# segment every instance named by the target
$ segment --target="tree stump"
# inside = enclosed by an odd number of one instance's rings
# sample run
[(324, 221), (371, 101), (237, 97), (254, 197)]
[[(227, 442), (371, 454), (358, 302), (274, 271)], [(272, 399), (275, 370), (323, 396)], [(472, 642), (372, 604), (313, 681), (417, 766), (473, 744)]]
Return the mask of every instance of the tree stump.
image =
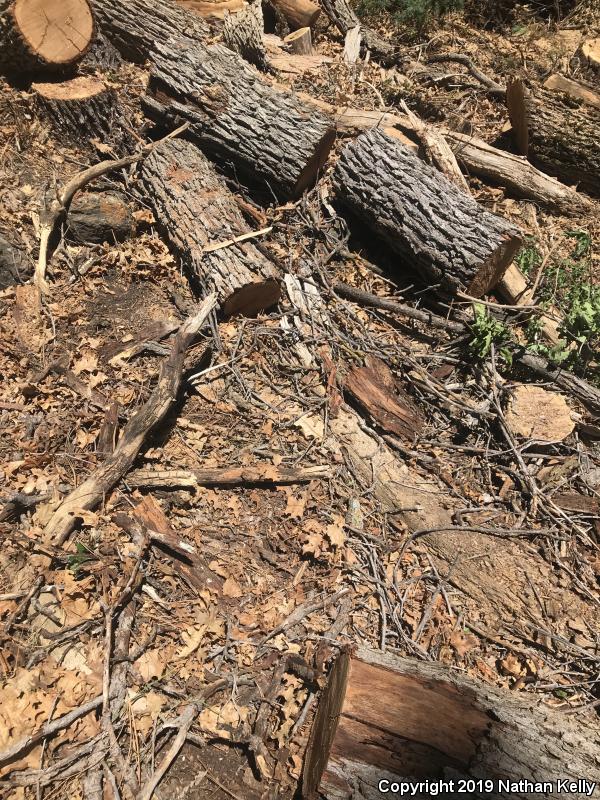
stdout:
[(141, 176), (145, 198), (152, 206), (159, 228), (187, 271), (192, 285), (204, 292), (216, 290), (225, 316), (240, 314), (251, 316), (276, 304), (280, 298), (281, 288), (277, 269), (258, 249), (252, 241), (231, 241), (250, 232), (235, 200), (224, 182), (216, 173), (208, 160), (192, 143), (182, 140), (173, 140), (155, 149), (142, 165)]
[(517, 227), (498, 216), (485, 210), (469, 195), (461, 191), (435, 168), (426, 164), (410, 149), (377, 128), (359, 137), (343, 150), (333, 175), (333, 186), (339, 203), (385, 241), (406, 264), (444, 291), (455, 292), (462, 290), (475, 297), (480, 297), (495, 286), (506, 271), (522, 242), (521, 233)]
[(36, 103), (41, 112), (49, 118), (53, 126), (61, 135), (86, 140), (94, 136), (103, 138), (111, 133), (116, 112), (117, 94), (97, 78), (82, 76), (59, 83), (34, 83), (31, 88), (35, 93)]
[(88, 0), (0, 0), (0, 71), (12, 75), (27, 73), (56, 71), (74, 65), (84, 56), (92, 41), (94, 34), (94, 20)]

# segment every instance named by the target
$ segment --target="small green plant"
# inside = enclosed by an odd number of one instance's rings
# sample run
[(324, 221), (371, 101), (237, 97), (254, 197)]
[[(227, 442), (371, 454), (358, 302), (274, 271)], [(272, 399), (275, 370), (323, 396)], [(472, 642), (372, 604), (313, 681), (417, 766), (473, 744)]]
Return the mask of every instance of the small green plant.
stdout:
[(76, 552), (68, 557), (67, 564), (68, 568), (76, 575), (82, 565), (91, 560), (95, 560), (95, 556), (86, 545), (81, 542), (77, 541), (75, 545)]
[(471, 325), (472, 336), (469, 346), (472, 353), (483, 361), (490, 355), (493, 345), (504, 362), (510, 367), (512, 363), (512, 356), (509, 346), (513, 339), (510, 329), (504, 324), (493, 318), (482, 303), (473, 304), (474, 319)]
[(516, 259), (519, 269), (527, 276), (531, 275), (542, 264), (542, 257), (535, 243), (535, 239), (532, 237), (527, 237), (525, 244), (518, 254)]
[(453, 11), (463, 10), (463, 0), (358, 0), (357, 9), (358, 15), (362, 17), (372, 17), (382, 13), (390, 14), (396, 23), (415, 29), (419, 34), (431, 24), (434, 19), (440, 19)]

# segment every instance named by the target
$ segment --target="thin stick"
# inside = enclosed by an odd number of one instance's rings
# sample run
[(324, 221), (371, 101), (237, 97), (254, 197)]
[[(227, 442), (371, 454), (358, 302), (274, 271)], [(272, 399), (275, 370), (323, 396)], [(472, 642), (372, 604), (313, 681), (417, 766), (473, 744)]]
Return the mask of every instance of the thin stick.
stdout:
[(177, 756), (183, 745), (197, 713), (197, 706), (193, 704), (186, 707), (180, 717), (180, 725), (179, 730), (167, 753), (154, 773), (138, 794), (136, 800), (149, 800), (168, 769)]
[(272, 226), (269, 226), (256, 231), (252, 231), (221, 242), (206, 246), (203, 250), (203, 253), (210, 253), (230, 246), (234, 244), (258, 237), (269, 233), (273, 230)]

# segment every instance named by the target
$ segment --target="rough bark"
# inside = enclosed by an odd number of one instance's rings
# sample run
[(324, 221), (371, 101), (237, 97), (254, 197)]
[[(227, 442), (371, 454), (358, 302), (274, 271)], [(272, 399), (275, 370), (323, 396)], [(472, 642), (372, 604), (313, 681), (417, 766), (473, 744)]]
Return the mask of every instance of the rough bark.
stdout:
[(31, 271), (27, 257), (21, 248), (14, 245), (0, 233), (0, 290), (16, 284), (22, 283), (28, 276)]
[(75, 196), (69, 208), (67, 219), (67, 233), (74, 239), (80, 242), (91, 243), (97, 243), (121, 241), (131, 236), (134, 226), (134, 220), (130, 209), (123, 195), (117, 192), (81, 192)]
[(291, 29), (296, 29), (306, 27), (312, 27), (316, 22), (320, 14), (320, 7), (312, 0), (271, 0), (273, 5), (283, 16)]
[(73, 66), (84, 56), (92, 41), (94, 34), (94, 21), (88, 0), (0, 0), (0, 72), (13, 75), (25, 73), (55, 71)]
[(174, 140), (153, 152), (144, 163), (141, 172), (144, 195), (153, 208), (157, 221), (171, 247), (179, 257), (196, 285), (204, 291), (215, 290), (218, 294), (223, 313), (227, 316), (237, 313), (252, 315), (275, 304), (279, 299), (281, 290), (276, 268), (257, 248), (252, 241), (241, 241), (210, 251), (211, 246), (246, 234), (250, 231), (234, 198), (204, 155), (190, 142)]
[[(144, 100), (145, 112), (157, 122), (173, 127), (176, 121), (186, 120), (191, 123), (191, 136), (211, 158), (233, 164), (253, 180), (268, 185), (281, 196), (298, 196), (314, 182), (327, 157), (335, 136), (334, 124), (318, 112), (308, 112), (304, 104), (291, 94), (278, 92), (258, 78), (256, 72), (239, 57), (222, 45), (205, 46), (201, 40), (205, 35), (205, 24), (202, 19), (164, 0), (129, 0), (116, 4), (109, 0), (94, 0), (94, 6), (101, 26), (126, 57), (139, 60), (149, 56), (152, 66), (148, 94)], [(188, 20), (196, 32), (194, 38), (186, 32), (179, 34)]]
[(598, 145), (598, 131), (600, 124), (600, 111), (591, 106), (574, 107), (564, 95), (560, 96), (542, 89), (536, 89), (535, 94), (526, 91), (519, 80), (509, 83), (507, 94), (507, 106), (516, 141), (521, 154), (526, 155), (532, 163), (569, 184), (577, 184), (579, 188), (594, 195), (600, 195), (600, 149)]
[(333, 175), (333, 184), (339, 203), (377, 234), (412, 268), (445, 291), (465, 290), (477, 298), (495, 286), (506, 271), (521, 243), (521, 232), (512, 224), (480, 207), (472, 198), (459, 190), (433, 167), (423, 163), (411, 150), (379, 130), (372, 130), (351, 143), (343, 150)]
[(331, 21), (344, 37), (352, 29), (359, 27), (361, 39), (365, 49), (370, 51), (375, 59), (384, 64), (393, 64), (397, 59), (396, 51), (392, 44), (384, 39), (371, 29), (361, 24), (355, 12), (347, 0), (323, 0), (322, 4), (325, 12)]
[[(377, 785), (381, 779), (414, 784), (427, 780), (454, 780), (454, 787), (445, 796), (460, 797), (457, 781), (463, 778), (495, 782), (489, 792), (476, 789), (464, 796), (496, 798), (555, 797), (557, 781), (597, 780), (598, 727), (584, 720), (577, 720), (531, 700), (525, 701), (511, 694), (473, 680), (440, 665), (419, 662), (360, 647), (353, 657), (344, 651), (336, 661), (320, 701), (307, 752), (303, 780), (303, 796), (310, 800), (318, 795), (329, 800), (345, 800), (358, 796), (370, 800), (383, 796)], [(524, 780), (555, 783), (553, 788), (533, 793), (517, 782)], [(431, 797), (428, 791), (405, 787), (405, 796)], [(570, 796), (583, 799), (586, 795), (581, 784)], [(500, 785), (501, 781), (518, 783), (509, 788)]]
[(286, 36), (284, 40), (291, 53), (299, 55), (312, 55), (313, 51), (312, 42), (312, 36), (310, 27), (302, 27)]
[(268, 64), (266, 50), (263, 43), (263, 34), (264, 26), (262, 10), (260, 0), (255, 0), (237, 12), (225, 15), (223, 29), (223, 41), (229, 49), (239, 54), (242, 58), (263, 71), (268, 71)]
[(41, 113), (49, 118), (55, 131), (66, 137), (86, 140), (94, 136), (104, 138), (111, 133), (116, 115), (117, 96), (114, 89), (110, 89), (101, 81), (95, 78), (84, 76), (59, 83), (40, 83), (32, 84), (36, 104)]

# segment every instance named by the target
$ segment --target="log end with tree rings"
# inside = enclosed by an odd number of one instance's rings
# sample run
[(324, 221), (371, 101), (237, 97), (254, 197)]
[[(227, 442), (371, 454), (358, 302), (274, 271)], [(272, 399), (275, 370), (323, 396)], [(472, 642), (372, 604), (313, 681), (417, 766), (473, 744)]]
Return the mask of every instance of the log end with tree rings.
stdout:
[(412, 150), (379, 129), (372, 129), (349, 144), (342, 152), (333, 174), (332, 182), (337, 202), (378, 236), (398, 255), (407, 267), (414, 270), (434, 288), (451, 293), (462, 291), (478, 297), (492, 289), (504, 275), (522, 242), (522, 234), (516, 226), (501, 217), (486, 210), (469, 195), (459, 189), (435, 168), (423, 162)]
[(50, 71), (74, 65), (84, 56), (92, 41), (94, 34), (94, 18), (88, 0), (0, 0), (0, 38), (2, 45), (0, 56), (0, 67), (7, 73)]
[(252, 282), (237, 289), (225, 299), (221, 307), (221, 312), (224, 317), (228, 318), (240, 315), (246, 317), (254, 317), (260, 312), (277, 304), (281, 297), (281, 284), (279, 280), (273, 279)]
[(299, 55), (310, 55), (313, 53), (312, 40), (312, 36), (310, 27), (302, 27), (286, 36), (284, 42), (291, 53)]

